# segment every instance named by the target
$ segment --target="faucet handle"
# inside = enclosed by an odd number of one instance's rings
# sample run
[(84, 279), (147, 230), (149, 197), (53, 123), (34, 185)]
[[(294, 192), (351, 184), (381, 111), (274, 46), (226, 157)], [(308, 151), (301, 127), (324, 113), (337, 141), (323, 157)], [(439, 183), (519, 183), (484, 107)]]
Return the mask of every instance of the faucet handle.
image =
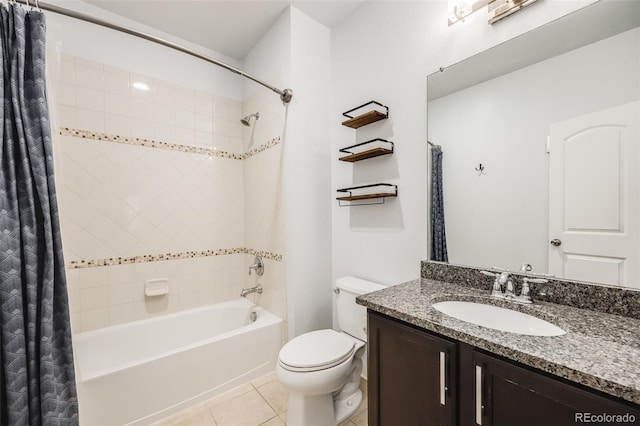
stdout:
[(524, 277), (523, 280), (524, 282), (528, 282), (542, 284), (550, 282), (547, 279), (533, 278)]
[(493, 277), (495, 279), (493, 284), (492, 287), (492, 296), (497, 297), (502, 297), (502, 289), (500, 281), (500, 277), (502, 276), (502, 272), (492, 272), (481, 270), (480, 272), (481, 274)]
[(511, 298), (515, 297), (513, 283), (511, 279), (507, 279), (506, 285), (506, 289), (504, 294), (505, 298)]
[(254, 260), (254, 263), (248, 267), (248, 273), (250, 276), (253, 268), (258, 276), (262, 276), (264, 272), (264, 264), (262, 259), (260, 256), (256, 256)]
[[(521, 293), (520, 298), (523, 303), (531, 303), (532, 301), (530, 294), (530, 288), (529, 283), (534, 283), (541, 284), (548, 283), (548, 280), (539, 278), (524, 277), (523, 280)], [(543, 293), (539, 295), (544, 295)]]

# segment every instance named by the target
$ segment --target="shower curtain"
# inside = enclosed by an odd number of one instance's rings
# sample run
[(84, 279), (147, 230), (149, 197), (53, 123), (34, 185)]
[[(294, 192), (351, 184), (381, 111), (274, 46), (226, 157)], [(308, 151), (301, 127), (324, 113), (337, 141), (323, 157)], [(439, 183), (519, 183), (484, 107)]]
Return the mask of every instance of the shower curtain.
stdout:
[(17, 5), (0, 6), (0, 45), (2, 60), (0, 79), (2, 139), (0, 146), (0, 388), (0, 425), (78, 425), (78, 414), (66, 285), (53, 174), (51, 135), (45, 88), (45, 17), (40, 11), (29, 11)]
[(448, 262), (445, 227), (443, 199), (442, 164), (442, 150), (438, 145), (431, 149), (432, 160), (431, 175), (431, 241), (430, 260)]

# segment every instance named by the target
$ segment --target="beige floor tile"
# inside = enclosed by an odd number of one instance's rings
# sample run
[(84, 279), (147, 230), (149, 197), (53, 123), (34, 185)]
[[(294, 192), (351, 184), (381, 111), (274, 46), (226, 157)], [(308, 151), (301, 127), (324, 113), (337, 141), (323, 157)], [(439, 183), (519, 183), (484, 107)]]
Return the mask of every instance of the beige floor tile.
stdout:
[(213, 417), (219, 426), (258, 426), (276, 416), (275, 412), (256, 390), (253, 390), (214, 407), (210, 409)]
[(287, 390), (278, 380), (272, 380), (257, 388), (258, 391), (276, 413), (281, 414), (287, 410), (288, 394)]
[(350, 417), (350, 419), (355, 425), (356, 426), (367, 426), (368, 424), (368, 415), (367, 411), (364, 411), (360, 413)]
[[(185, 410), (154, 424), (153, 426), (277, 426), (284, 426), (286, 422), (288, 392), (278, 381), (274, 372), (272, 372), (209, 400), (196, 406)], [(353, 415), (339, 426), (367, 426), (367, 409), (368, 405), (367, 382), (363, 379), (359, 385), (363, 393), (363, 401)]]
[(274, 417), (268, 421), (262, 424), (261, 426), (285, 426), (285, 422), (279, 416), (275, 416), (277, 417)]
[(227, 392), (210, 399), (206, 401), (206, 404), (210, 410), (233, 399), (252, 391), (254, 391), (254, 387), (250, 384), (246, 383)]
[(153, 426), (217, 426), (206, 404), (202, 403), (195, 406), (177, 413), (160, 421), (153, 424)]
[(271, 381), (276, 380), (277, 382), (275, 371), (250, 381), (252, 385), (257, 388)]

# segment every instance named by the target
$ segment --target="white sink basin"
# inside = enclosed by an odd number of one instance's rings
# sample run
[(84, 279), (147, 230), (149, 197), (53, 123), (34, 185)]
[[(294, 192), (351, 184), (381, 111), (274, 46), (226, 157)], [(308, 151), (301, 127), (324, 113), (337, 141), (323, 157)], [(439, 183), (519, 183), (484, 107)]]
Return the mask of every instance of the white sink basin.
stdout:
[(432, 304), (435, 309), (445, 314), (463, 321), (489, 328), (518, 334), (536, 336), (558, 336), (566, 334), (564, 330), (546, 321), (524, 313), (491, 305), (479, 303), (460, 301), (445, 301)]

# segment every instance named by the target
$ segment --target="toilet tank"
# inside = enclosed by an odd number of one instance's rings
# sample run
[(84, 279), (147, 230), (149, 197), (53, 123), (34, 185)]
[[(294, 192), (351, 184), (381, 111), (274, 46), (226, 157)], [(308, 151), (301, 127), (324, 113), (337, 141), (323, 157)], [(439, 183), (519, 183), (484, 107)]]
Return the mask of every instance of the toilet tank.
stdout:
[(366, 307), (357, 304), (355, 300), (357, 296), (387, 288), (384, 285), (354, 277), (347, 276), (337, 279), (335, 287), (339, 290), (336, 297), (336, 305), (338, 328), (342, 331), (362, 341), (367, 341), (366, 324)]

